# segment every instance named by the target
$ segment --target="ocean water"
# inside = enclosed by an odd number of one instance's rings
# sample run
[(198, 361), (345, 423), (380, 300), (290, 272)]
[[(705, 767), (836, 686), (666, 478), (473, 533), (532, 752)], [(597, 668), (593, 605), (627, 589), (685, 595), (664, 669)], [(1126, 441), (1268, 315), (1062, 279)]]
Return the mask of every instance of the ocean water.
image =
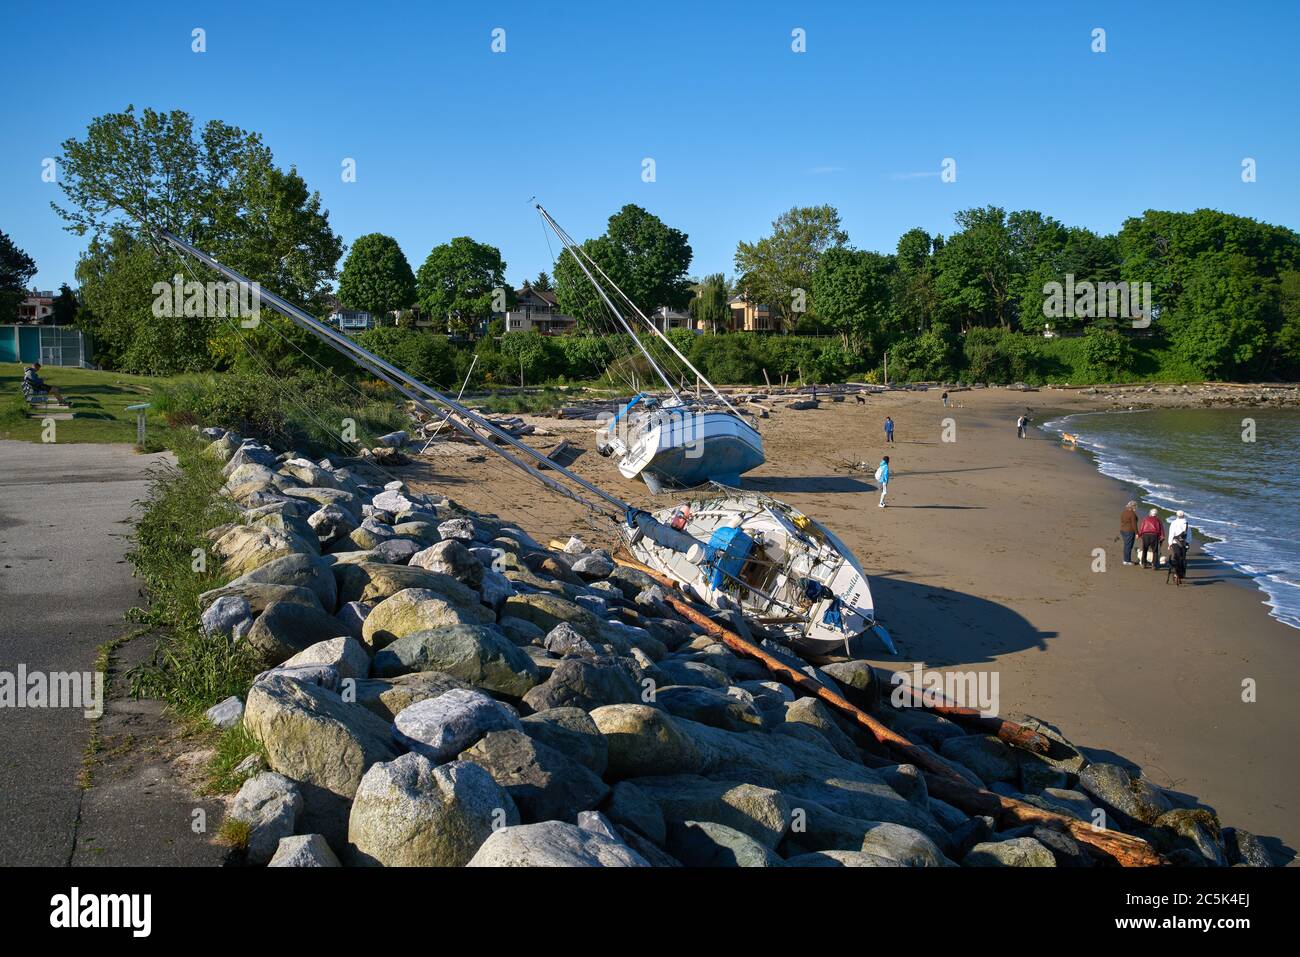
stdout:
[[(1184, 509), (1193, 530), (1193, 539), (1212, 555), (1251, 576), (1268, 598), (1272, 615), (1292, 627), (1300, 626), (1300, 409), (1166, 409), (1075, 414), (1046, 422), (1040, 427), (1051, 432), (1071, 431), (1096, 458), (1101, 473), (1142, 488), (1141, 503), (1170, 510)], [(1247, 418), (1254, 421), (1254, 442), (1243, 441)]]

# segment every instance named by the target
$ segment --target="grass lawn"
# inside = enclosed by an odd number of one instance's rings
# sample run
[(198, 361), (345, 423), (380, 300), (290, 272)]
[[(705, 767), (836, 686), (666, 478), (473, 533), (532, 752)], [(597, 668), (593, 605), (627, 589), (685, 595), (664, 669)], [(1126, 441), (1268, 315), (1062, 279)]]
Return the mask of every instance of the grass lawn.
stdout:
[[(136, 413), (126, 411), (126, 406), (149, 401), (154, 387), (168, 379), (65, 367), (43, 366), (41, 372), (46, 382), (60, 389), (76, 414), (74, 419), (56, 422), (57, 442), (134, 443), (136, 435)], [(21, 380), (25, 364), (0, 363), (0, 438), (41, 441), (41, 418), (24, 418), (22, 410)]]

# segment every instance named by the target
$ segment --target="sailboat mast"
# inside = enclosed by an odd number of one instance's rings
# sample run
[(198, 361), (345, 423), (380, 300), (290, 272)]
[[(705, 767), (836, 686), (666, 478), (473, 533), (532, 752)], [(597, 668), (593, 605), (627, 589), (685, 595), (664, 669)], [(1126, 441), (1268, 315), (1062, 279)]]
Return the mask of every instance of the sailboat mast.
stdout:
[(636, 344), (656, 373), (679, 403), (683, 402), (681, 396), (622, 314), (611, 300), (602, 286), (594, 277), (584, 261), (585, 256), (568, 235), (538, 202), (535, 207), (557, 235), (565, 249), (569, 251), (601, 298)]
[[(454, 400), (450, 399), (360, 346), (352, 339), (326, 325), (274, 293), (259, 287), (259, 297), (275, 310), (390, 384), (429, 411), (425, 397), (449, 409), (462, 419), (474, 424), (590, 492), (626, 515), (631, 506), (560, 465)], [(567, 497), (574, 498), (573, 492), (485, 439), (463, 422), (453, 417), (448, 420), (459, 431)], [(240, 273), (163, 229), (160, 236), (174, 248), (203, 263), (229, 279), (250, 286), (254, 284)]]

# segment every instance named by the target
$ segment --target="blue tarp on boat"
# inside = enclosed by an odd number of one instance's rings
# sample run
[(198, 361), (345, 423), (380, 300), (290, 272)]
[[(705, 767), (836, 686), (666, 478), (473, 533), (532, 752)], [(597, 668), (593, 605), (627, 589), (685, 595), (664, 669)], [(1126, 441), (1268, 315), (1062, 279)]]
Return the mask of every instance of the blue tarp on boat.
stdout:
[(738, 576), (741, 568), (748, 557), (753, 546), (753, 539), (740, 528), (726, 527), (715, 530), (711, 536), (707, 545), (709, 562), (713, 569), (710, 581), (712, 587), (719, 588)]

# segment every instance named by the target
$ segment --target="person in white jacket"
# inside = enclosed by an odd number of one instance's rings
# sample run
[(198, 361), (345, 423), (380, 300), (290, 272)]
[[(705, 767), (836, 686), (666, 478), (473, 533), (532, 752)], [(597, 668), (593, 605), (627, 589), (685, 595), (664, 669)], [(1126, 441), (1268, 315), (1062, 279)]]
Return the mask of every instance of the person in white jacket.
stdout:
[(1190, 532), (1188, 523), (1183, 510), (1178, 510), (1175, 515), (1169, 522), (1167, 529), (1167, 542), (1172, 543), (1174, 539), (1180, 535), (1184, 536), (1185, 541), (1190, 545)]

